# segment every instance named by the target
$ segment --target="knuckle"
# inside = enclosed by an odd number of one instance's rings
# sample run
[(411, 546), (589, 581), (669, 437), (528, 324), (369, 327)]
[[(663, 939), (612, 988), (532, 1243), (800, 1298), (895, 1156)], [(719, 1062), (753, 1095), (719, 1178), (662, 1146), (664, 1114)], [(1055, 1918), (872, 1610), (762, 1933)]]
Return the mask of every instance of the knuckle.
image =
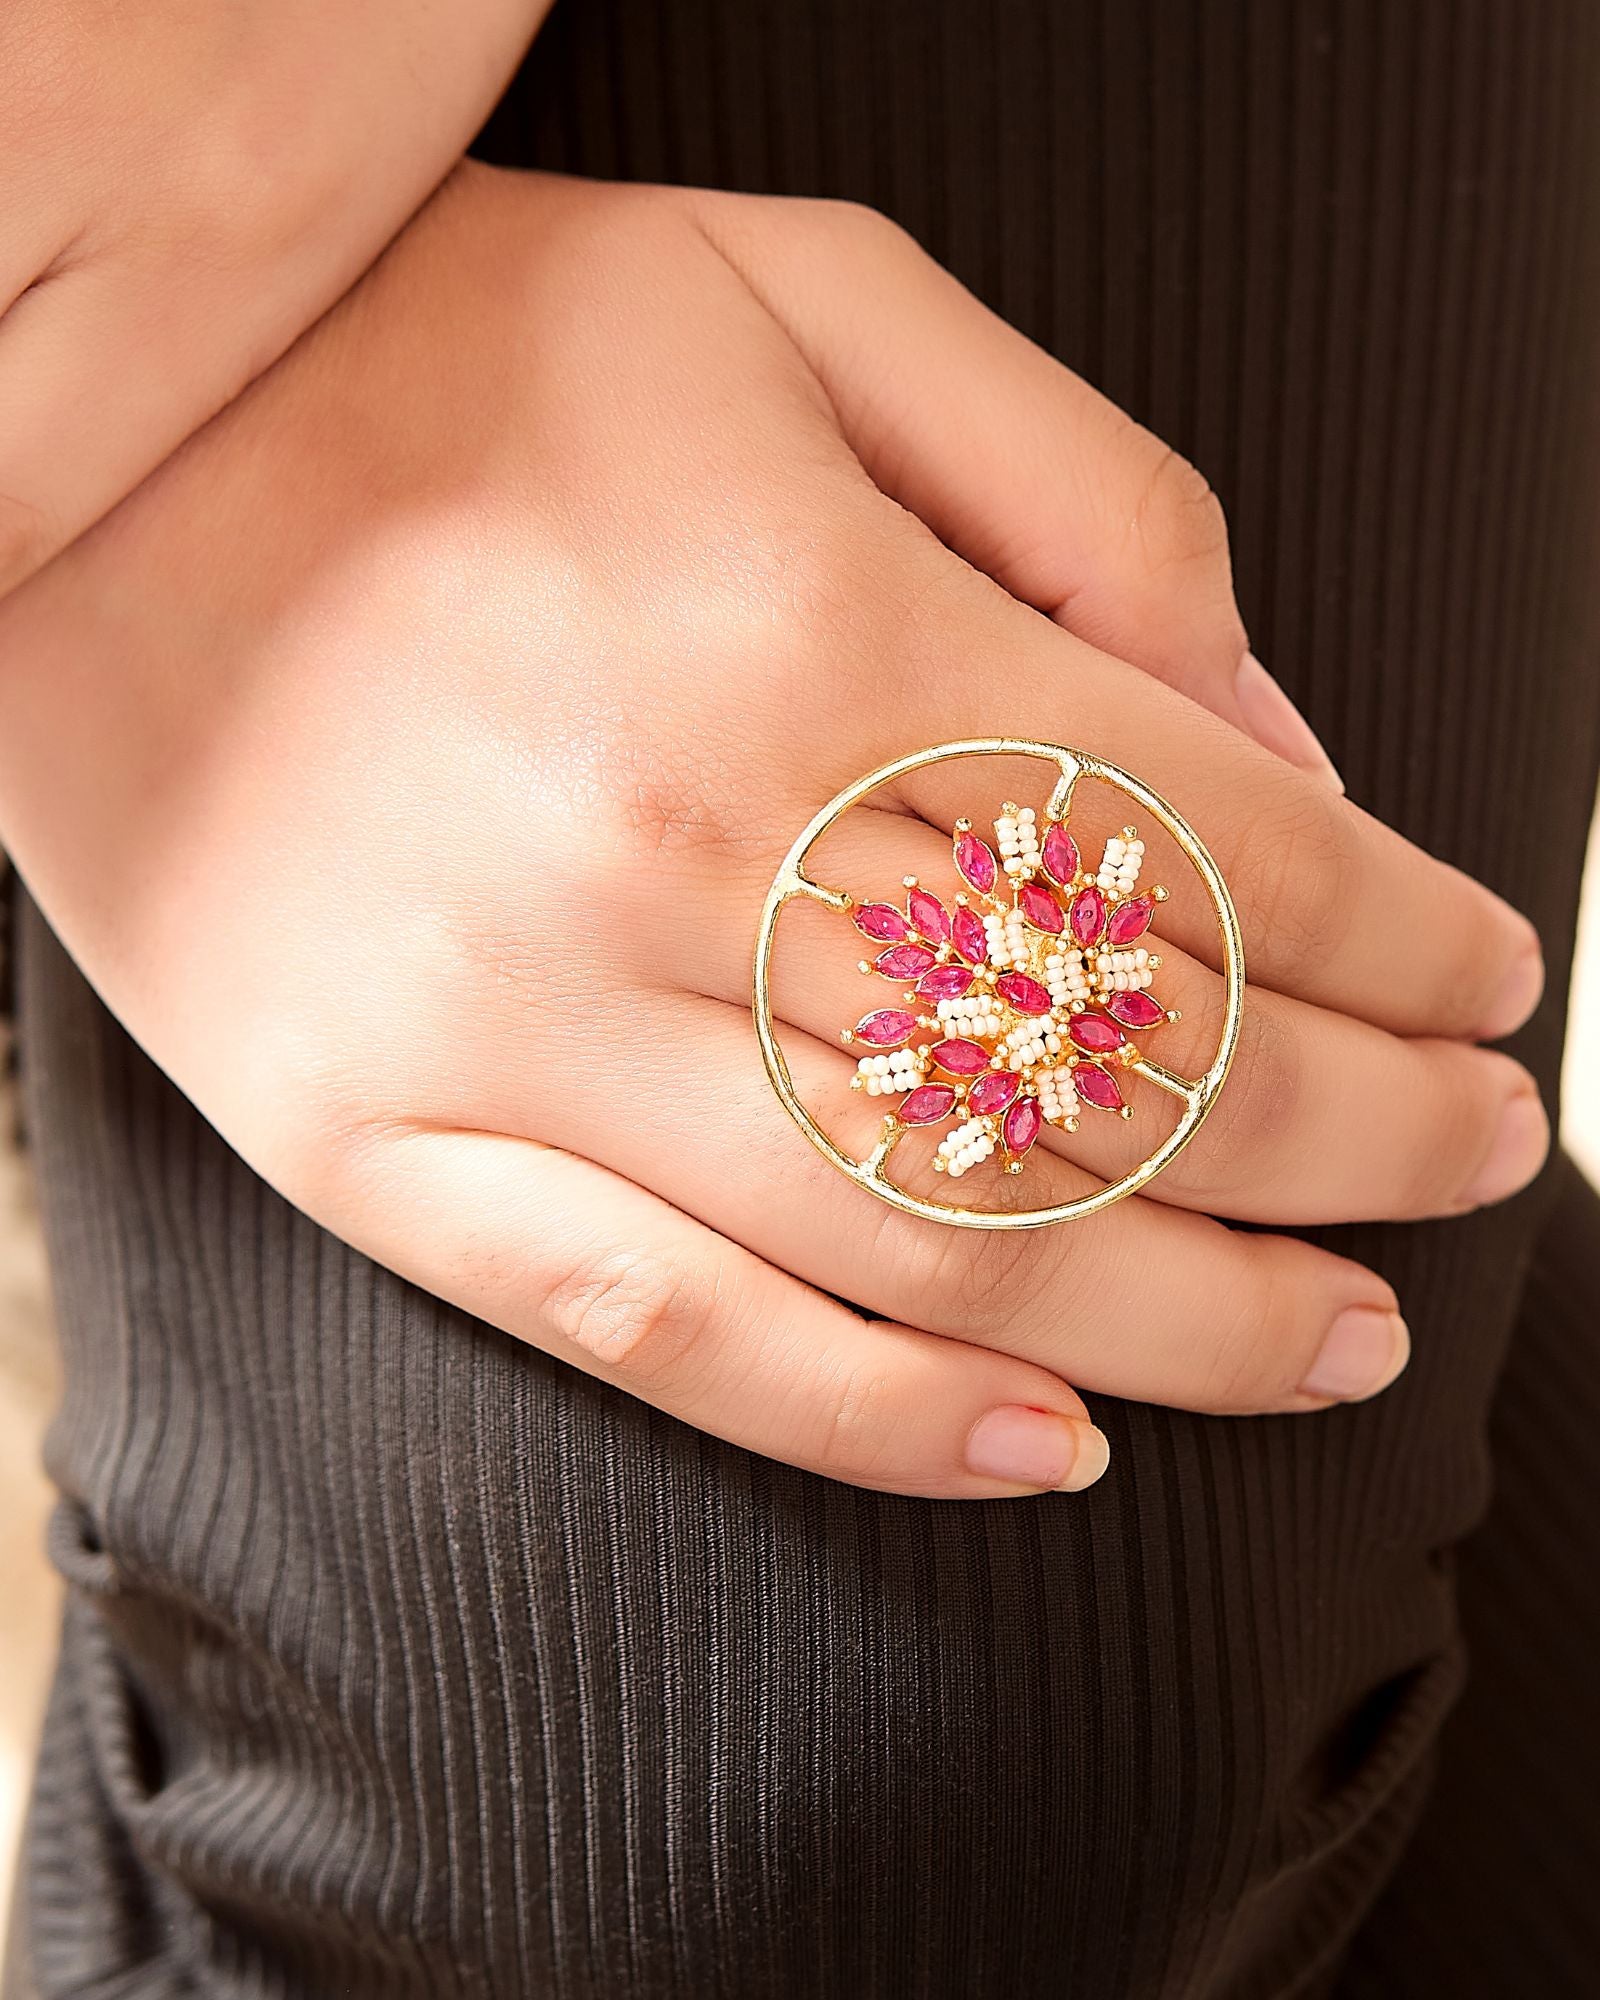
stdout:
[(1206, 1200), (1230, 1199), (1260, 1184), (1277, 1153), (1282, 1135), (1296, 1131), (1305, 1087), (1304, 1066), (1292, 1030), (1280, 1014), (1248, 995), (1228, 1087), (1218, 1095), (1191, 1150), (1194, 1160), (1185, 1177), (1190, 1193)]
[(1249, 1414), (1279, 1404), (1294, 1391), (1299, 1376), (1292, 1342), (1285, 1334), (1292, 1317), (1271, 1259), (1246, 1251), (1228, 1285), (1218, 1292), (1217, 1318), (1210, 1330), (1210, 1349), (1202, 1371), (1196, 1407), (1204, 1413), (1219, 1415)]
[(1269, 800), (1244, 816), (1244, 835), (1229, 875), (1242, 909), (1256, 930), (1255, 949), (1272, 970), (1274, 983), (1313, 984), (1340, 953), (1356, 909), (1363, 865), (1352, 827), (1333, 801), (1308, 788), (1288, 787), (1273, 773)]
[(1051, 1240), (1069, 1232), (1044, 1230), (984, 1230), (947, 1229), (937, 1232), (941, 1240), (920, 1244), (918, 1295), (923, 1303), (919, 1322), (930, 1329), (980, 1341), (1003, 1325), (1014, 1326), (1038, 1314), (1023, 1315), (1021, 1306), (1052, 1295), (1070, 1247)]
[(590, 732), (575, 732), (565, 746), (560, 771), (551, 773), (560, 793), (547, 803), (553, 824), (565, 829), (568, 848), (584, 855), (586, 870), (600, 892), (591, 905), (633, 909), (639, 897), (650, 911), (657, 908), (661, 884), (653, 871), (660, 866), (678, 876), (706, 861), (746, 861), (762, 850), (763, 816), (755, 808), (752, 779), (737, 748), (720, 729), (666, 714), (664, 707), (656, 729), (628, 732), (603, 725)]
[(1452, 1049), (1443, 1051), (1443, 1074), (1428, 1075), (1426, 1055), (1417, 1055), (1410, 1085), (1415, 1111), (1395, 1149), (1379, 1195), (1385, 1219), (1408, 1220), (1454, 1210), (1465, 1163), (1475, 1161), (1490, 1144), (1495, 1107), (1494, 1094), (1483, 1089), (1470, 1058), (1457, 1070)]
[(553, 1332), (585, 1351), (604, 1366), (608, 1374), (629, 1386), (654, 1391), (678, 1385), (696, 1370), (696, 1356), (715, 1306), (699, 1276), (644, 1251), (618, 1250), (588, 1261), (559, 1276), (547, 1292), (541, 1309)]
[(810, 676), (824, 642), (830, 651), (853, 634), (864, 637), (882, 600), (881, 589), (893, 595), (892, 551), (876, 523), (855, 505), (811, 505), (811, 494), (801, 491), (801, 517), (768, 533), (750, 553), (747, 597), (758, 623), (749, 640), (779, 654), (779, 662)]
[(1137, 492), (1128, 530), (1151, 570), (1220, 564), (1226, 570), (1229, 559), (1228, 528), (1222, 504), (1203, 475), (1176, 451), (1150, 437), (1151, 464)]
[(57, 539), (55, 527), (39, 506), (17, 496), (0, 493), (0, 591), (10, 589), (40, 568), (54, 551)]
[(842, 198), (801, 197), (801, 206), (816, 226), (845, 241), (858, 244), (870, 251), (913, 251), (919, 256), (924, 254), (906, 229), (882, 211), (866, 203)]
[(816, 1405), (806, 1459), (811, 1468), (826, 1476), (871, 1485), (885, 1474), (895, 1458), (895, 1442), (902, 1414), (892, 1378), (885, 1370), (858, 1366), (826, 1386)]
[(618, 822), (628, 868), (638, 859), (650, 861), (745, 859), (758, 844), (756, 823), (737, 809), (741, 786), (738, 772), (722, 759), (714, 743), (702, 740), (677, 757), (641, 742), (616, 747), (608, 787), (609, 809)]

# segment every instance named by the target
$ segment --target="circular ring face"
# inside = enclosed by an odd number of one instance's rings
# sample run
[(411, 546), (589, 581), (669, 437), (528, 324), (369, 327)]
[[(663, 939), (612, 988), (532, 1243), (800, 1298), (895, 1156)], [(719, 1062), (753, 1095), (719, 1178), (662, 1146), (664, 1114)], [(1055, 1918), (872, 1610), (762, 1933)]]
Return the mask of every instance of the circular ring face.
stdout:
[[(818, 1151), (858, 1185), (908, 1213), (947, 1225), (991, 1229), (1036, 1227), (1093, 1213), (1145, 1186), (1193, 1137), (1223, 1087), (1239, 1036), (1245, 979), (1241, 933), (1227, 886), (1204, 844), (1174, 808), (1134, 776), (1086, 752), (1042, 741), (987, 737), (937, 745), (880, 767), (841, 792), (803, 829), (779, 869), (763, 906), (755, 954), (753, 1012), (764, 1065), (777, 1096)], [(1055, 767), (1044, 809), (1006, 801), (989, 834), (957, 819), (952, 843), (950, 887), (941, 893), (908, 875), (904, 904), (858, 900), (813, 878), (808, 866), (814, 847), (843, 816), (875, 790), (920, 768), (957, 757), (1029, 756)], [(859, 962), (879, 984), (878, 998), (840, 1038), (860, 1058), (850, 1087), (887, 1101), (881, 1136), (863, 1159), (843, 1150), (799, 1099), (774, 1028), (769, 987), (774, 945), (783, 911), (798, 898), (837, 912), (857, 953), (866, 939), (873, 956)], [(1146, 846), (1131, 823), (1106, 838), (1098, 860), (1081, 849), (1071, 825), (1075, 792), (1084, 779), (1119, 791), (1170, 836), (1209, 899), (1218, 928), (1225, 981), (1214, 1055), (1201, 1076), (1181, 1075), (1147, 1053), (1146, 1043), (1179, 1017), (1150, 990), (1161, 963), (1154, 930), (1170, 891), (1140, 882)], [(1033, 1208), (990, 1209), (920, 1196), (893, 1177), (897, 1148), (939, 1134), (931, 1165), (951, 1190), (997, 1173), (1020, 1174), (1045, 1128), (1076, 1134), (1083, 1119), (1135, 1115), (1142, 1086), (1166, 1093), (1180, 1106), (1177, 1121), (1131, 1169), (1073, 1199)]]

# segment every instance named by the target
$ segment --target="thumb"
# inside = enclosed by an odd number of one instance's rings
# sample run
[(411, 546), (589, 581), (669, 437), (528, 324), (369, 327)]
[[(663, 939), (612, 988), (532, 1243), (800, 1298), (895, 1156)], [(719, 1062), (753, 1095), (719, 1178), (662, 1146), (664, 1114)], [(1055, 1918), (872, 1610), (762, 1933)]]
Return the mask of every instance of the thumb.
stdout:
[(1342, 791), (1337, 772), (1310, 727), (1252, 653), (1234, 595), (1225, 517), (1203, 477), (1169, 447), (982, 305), (896, 226), (869, 209), (824, 202), (786, 201), (782, 229), (750, 229), (748, 207), (704, 199), (701, 224), (790, 333), (827, 392), (849, 442), (880, 489), (916, 515), (959, 556), (1087, 643), (1127, 660), (1202, 704), (1282, 757)]

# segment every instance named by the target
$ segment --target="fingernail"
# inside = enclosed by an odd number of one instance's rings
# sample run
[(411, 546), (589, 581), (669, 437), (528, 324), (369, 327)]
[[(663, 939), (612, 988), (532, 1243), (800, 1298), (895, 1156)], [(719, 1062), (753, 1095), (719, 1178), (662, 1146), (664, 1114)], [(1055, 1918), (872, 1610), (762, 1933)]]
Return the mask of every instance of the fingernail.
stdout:
[(1541, 1168), (1549, 1146), (1548, 1121), (1538, 1094), (1524, 1090), (1506, 1104), (1490, 1151), (1462, 1198), (1463, 1211), (1501, 1201), (1530, 1182)]
[(1030, 1406), (1002, 1406), (990, 1411), (974, 1425), (966, 1445), (967, 1470), (979, 1477), (1042, 1490), (1080, 1491), (1100, 1478), (1109, 1463), (1109, 1444), (1103, 1433), (1089, 1423)]
[(1246, 653), (1236, 675), (1236, 698), (1248, 731), (1269, 750), (1343, 793), (1345, 784), (1313, 730), (1284, 691), (1253, 654)]
[(1490, 1008), (1484, 1030), (1485, 1039), (1497, 1040), (1512, 1033), (1526, 1022), (1535, 1010), (1542, 996), (1545, 980), (1542, 953), (1535, 935), (1507, 973)]
[(1409, 1335), (1404, 1321), (1395, 1312), (1373, 1307), (1351, 1307), (1337, 1315), (1301, 1388), (1304, 1394), (1343, 1401), (1363, 1400), (1388, 1386), (1402, 1371), (1410, 1355)]

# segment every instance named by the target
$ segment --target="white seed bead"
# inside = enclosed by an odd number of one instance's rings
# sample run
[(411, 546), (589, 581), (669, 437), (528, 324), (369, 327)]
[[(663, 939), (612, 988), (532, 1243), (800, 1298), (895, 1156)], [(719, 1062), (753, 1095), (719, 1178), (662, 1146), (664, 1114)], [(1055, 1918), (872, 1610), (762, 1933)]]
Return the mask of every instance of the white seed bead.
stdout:
[(1036, 1072), (1035, 1082), (1044, 1116), (1053, 1122), (1060, 1122), (1078, 1115), (1079, 1101), (1070, 1068), (1063, 1066)]
[(1149, 981), (1148, 954), (1137, 954), (1124, 950), (1099, 954), (1094, 965), (1097, 984), (1108, 989), (1115, 986), (1117, 990), (1127, 990)]
[[(1031, 875), (1041, 864), (1042, 858), (1035, 811), (1032, 807), (1021, 808), (1014, 819), (1008, 819), (1004, 824), (1012, 844), (1007, 851), (1015, 853), (1023, 864), (1023, 872)], [(1002, 823), (997, 822), (997, 831)]]
[(969, 1119), (946, 1133), (939, 1143), (938, 1157), (945, 1161), (947, 1173), (956, 1178), (990, 1154), (994, 1147), (993, 1137), (980, 1121)]

